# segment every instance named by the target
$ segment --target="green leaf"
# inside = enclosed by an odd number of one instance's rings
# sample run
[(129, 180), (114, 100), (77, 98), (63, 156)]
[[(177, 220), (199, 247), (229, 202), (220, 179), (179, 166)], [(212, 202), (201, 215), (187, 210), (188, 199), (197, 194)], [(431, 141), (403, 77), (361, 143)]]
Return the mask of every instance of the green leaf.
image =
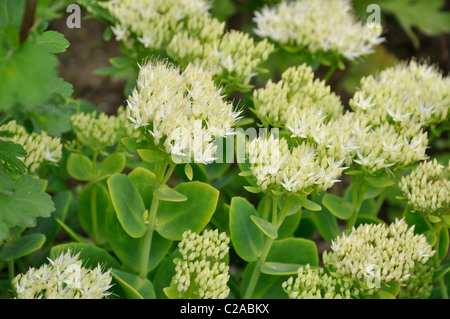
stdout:
[(47, 46), (52, 53), (58, 53), (66, 51), (70, 44), (68, 40), (65, 39), (64, 35), (58, 32), (54, 31), (46, 31), (38, 36), (37, 39), (37, 43)]
[(29, 235), (24, 235), (18, 238), (12, 240), (1, 246), (0, 251), (0, 260), (4, 261), (8, 261), (20, 258), (29, 254), (41, 248), (46, 240), (45, 235), (41, 234), (31, 234)]
[(386, 291), (380, 290), (377, 292), (379, 299), (396, 299), (395, 295), (394, 295), (391, 293)]
[(278, 237), (276, 238), (280, 239), (287, 238), (293, 236), (301, 221), (303, 223), (302, 214), (299, 210), (297, 213), (291, 215), (287, 215), (287, 216), (281, 225), (278, 230)]
[(307, 239), (299, 238), (288, 238), (280, 240), (275, 240), (272, 245), (272, 247), (267, 258), (267, 262), (272, 262), (304, 265), (308, 264), (312, 266), (318, 266), (319, 262), (317, 247), (315, 242)]
[[(122, 226), (117, 218), (116, 214), (109, 214), (105, 224), (107, 224), (106, 228), (108, 243), (115, 254), (122, 263), (124, 268), (122, 269), (136, 273), (140, 272), (140, 260), (142, 255), (141, 251), (144, 244), (144, 237), (136, 239), (129, 236)], [(149, 255), (148, 268), (148, 272), (149, 272), (156, 268), (158, 265), (164, 258), (172, 245), (172, 241), (166, 239), (162, 237), (155, 231), (153, 235), (151, 247), (151, 254)]]
[(389, 283), (382, 287), (381, 291), (388, 293), (395, 297), (399, 292), (401, 288), (401, 285), (397, 283)]
[(153, 196), (157, 199), (162, 201), (175, 202), (182, 202), (187, 200), (187, 197), (184, 195), (165, 185), (155, 190)]
[(210, 185), (196, 181), (181, 184), (174, 188), (175, 191), (187, 197), (187, 200), (180, 202), (170, 202), (164, 201), (159, 204), (156, 220), (156, 229), (161, 236), (171, 240), (181, 240), (183, 232), (190, 230), (194, 232), (200, 232), (209, 222), (215, 211), (218, 202), (219, 192)]
[(172, 282), (170, 286), (165, 288), (163, 288), (164, 293), (168, 299), (181, 299), (180, 297), (180, 293), (177, 288), (175, 284)]
[[(252, 299), (287, 299), (287, 296), (285, 292), (282, 287), (282, 283), (289, 278), (286, 276), (276, 276), (264, 274), (262, 273), (259, 277), (253, 294)], [(242, 276), (241, 289), (243, 294), (246, 290), (254, 269), (256, 262), (249, 262), (245, 268)]]
[(260, 193), (261, 191), (258, 187), (252, 186), (244, 186), (244, 190), (245, 188), (248, 192), (256, 194)]
[(92, 244), (80, 243), (66, 243), (58, 245), (52, 247), (50, 251), (50, 258), (53, 259), (57, 258), (61, 253), (66, 253), (70, 249), (72, 255), (80, 253), (80, 259), (83, 260), (83, 265), (86, 267), (96, 268), (99, 263), (104, 269), (115, 268), (121, 267), (117, 260), (107, 252), (107, 251)]
[(433, 282), (436, 282), (441, 278), (447, 274), (450, 270), (450, 263), (448, 262), (446, 262), (446, 263), (436, 270), (433, 275)]
[[(329, 211), (326, 207), (322, 207), (322, 211), (314, 213), (315, 224), (320, 233), (325, 240), (330, 243), (335, 238), (340, 235), (341, 231), (340, 231), (336, 217), (332, 214)], [(321, 202), (322, 199), (326, 192), (322, 192), (320, 193), (314, 193), (312, 194), (314, 202)]]
[(118, 57), (110, 58), (109, 61), (111, 64), (112, 65), (118, 68), (123, 69), (127, 68), (132, 66), (132, 60), (127, 57), (120, 56)]
[(306, 198), (301, 198), (300, 201), (303, 207), (307, 209), (307, 210), (314, 211), (321, 211), (322, 209), (322, 207), (314, 202)]
[(323, 205), (334, 215), (339, 218), (344, 220), (348, 219), (352, 216), (353, 212), (353, 205), (347, 201), (345, 199), (335, 195), (331, 194), (327, 194), (323, 197), (322, 201)]
[(233, 197), (231, 201), (230, 210), (230, 231), (231, 241), (236, 252), (241, 258), (248, 262), (256, 261), (263, 249), (264, 243), (264, 235), (260, 230), (251, 220), (251, 216), (257, 216), (257, 212), (253, 205), (248, 202), (245, 198), (239, 197)]
[(123, 138), (121, 139), (121, 143), (128, 149), (133, 151), (137, 151), (139, 149), (144, 149), (149, 148), (152, 146), (149, 141), (145, 139), (139, 140), (135, 137), (126, 137), (128, 138)]
[[(206, 170), (205, 165), (197, 163), (190, 163), (189, 165), (191, 166), (193, 173), (193, 180), (198, 181), (205, 183), (210, 184), (210, 179)], [(175, 173), (184, 181), (189, 182), (190, 180), (188, 176), (187, 176), (184, 168), (183, 165), (176, 165), (175, 169)]]
[(156, 189), (156, 177), (154, 173), (147, 169), (142, 167), (136, 167), (128, 176), (128, 177), (138, 190), (140, 195), (144, 202), (145, 207), (150, 207), (153, 197), (154, 190)]
[(404, 210), (404, 214), (405, 220), (407, 223), (409, 227), (415, 226), (414, 227), (414, 233), (417, 234), (422, 234), (430, 229), (428, 227), (426, 223), (426, 222), (420, 214), (420, 213), (416, 212), (412, 212), (412, 208), (408, 204), (408, 207)]
[(187, 177), (191, 182), (193, 178), (193, 171), (192, 167), (188, 162), (185, 166), (184, 171)]
[(124, 291), (126, 295), (127, 299), (155, 299), (156, 297), (153, 285), (148, 279), (144, 279), (134, 274), (129, 273), (115, 269), (113, 269), (112, 274), (113, 277), (118, 283)]
[(254, 216), (250, 216), (251, 219), (265, 235), (272, 239), (276, 239), (278, 236), (277, 229), (269, 222), (263, 219), (253, 215)]
[(100, 164), (99, 169), (99, 177), (101, 178), (108, 177), (116, 173), (121, 173), (125, 167), (126, 163), (126, 158), (124, 153), (116, 153), (109, 156)]
[(444, 259), (447, 255), (448, 250), (449, 246), (449, 230), (445, 227), (443, 227), (440, 232), (439, 241), (439, 247), (438, 256), (440, 261), (444, 260)]
[(365, 180), (372, 186), (378, 188), (383, 188), (383, 189), (393, 185), (395, 185), (396, 181), (391, 178), (387, 177), (369, 177)]
[(155, 273), (153, 281), (154, 286), (157, 298), (160, 299), (167, 299), (167, 295), (163, 292), (165, 288), (171, 285), (172, 279), (176, 272), (175, 269), (174, 258), (181, 258), (181, 254), (177, 248), (172, 253), (165, 258), (158, 267)]
[[(283, 275), (296, 275), (298, 270), (301, 266), (305, 266), (306, 265), (293, 264), (283, 263), (269, 262), (265, 262), (261, 267), (261, 272), (265, 274), (278, 276)], [(315, 268), (313, 265), (311, 268)]]
[[(33, 109), (29, 114), (29, 116), (35, 127), (42, 131), (46, 131), (49, 135), (54, 136), (61, 137), (62, 134), (71, 131), (72, 127), (70, 122), (70, 118), (76, 111), (76, 103), (68, 103), (61, 105), (43, 104), (38, 107)], [(71, 85), (59, 78), (57, 78), (50, 84), (53, 89), (51, 93), (59, 98), (65, 99), (71, 96), (73, 90)]]
[(7, 25), (10, 25), (16, 29), (20, 29), (21, 24), (23, 15), (25, 0), (4, 0), (0, 2), (0, 29)]
[(80, 181), (88, 181), (92, 179), (92, 162), (89, 158), (84, 155), (80, 157), (78, 153), (71, 153), (67, 161), (66, 168), (68, 173), (71, 177), (76, 179)]
[(434, 246), (437, 240), (437, 237), (435, 233), (429, 230), (430, 231), (425, 231), (423, 234), (426, 238), (429, 245)]
[(447, 227), (450, 227), (450, 215), (442, 215), (442, 217), (441, 215), (442, 219)]
[(36, 226), (27, 230), (27, 234), (43, 233), (46, 237), (46, 241), (44, 245), (45, 247), (53, 243), (59, 232), (61, 227), (55, 219), (58, 218), (61, 220), (65, 220), (71, 203), (73, 198), (72, 191), (60, 191), (52, 198), (56, 209), (49, 218), (38, 218)]
[(37, 42), (37, 40), (31, 37), (21, 45), (17, 50), (8, 50), (0, 45), (0, 110), (6, 110), (12, 107), (16, 103), (27, 105), (36, 105), (45, 101), (49, 96), (49, 92), (51, 88), (48, 83), (57, 76), (56, 67), (58, 63), (57, 59), (51, 52), (48, 46)]
[(139, 238), (143, 236), (147, 230), (143, 216), (145, 209), (144, 203), (137, 189), (127, 176), (122, 174), (114, 174), (109, 178), (107, 182), (112, 202), (118, 218), (124, 230), (133, 238)]
[(438, 217), (434, 215), (430, 214), (431, 215), (428, 215), (429, 220), (433, 223), (437, 223), (441, 222), (441, 218)]
[[(79, 196), (78, 205), (78, 219), (81, 226), (86, 233), (98, 243), (106, 242), (106, 225), (105, 221), (111, 205), (109, 194), (105, 186), (99, 183), (94, 184), (88, 184), (82, 191)], [(92, 199), (94, 199), (95, 207), (93, 207)]]
[(24, 162), (18, 158), (25, 157), (27, 153), (22, 146), (13, 142), (9, 141), (5, 141), (0, 139), (0, 160), (3, 161), (19, 174), (23, 174), (26, 172), (26, 168)]
[(147, 149), (138, 149), (137, 151), (142, 160), (149, 163), (158, 163), (164, 160), (164, 155), (161, 154), (155, 151)]
[[(0, 192), (0, 230), (3, 230), (8, 228), (17, 226), (22, 227), (32, 227), (36, 225), (36, 218), (41, 217), (49, 217), (51, 212), (55, 211), (54, 203), (49, 195), (40, 191), (40, 183), (32, 177), (25, 175), (23, 175), (15, 182), (13, 190), (5, 193)], [(0, 242), (5, 238), (4, 233), (0, 231)]]

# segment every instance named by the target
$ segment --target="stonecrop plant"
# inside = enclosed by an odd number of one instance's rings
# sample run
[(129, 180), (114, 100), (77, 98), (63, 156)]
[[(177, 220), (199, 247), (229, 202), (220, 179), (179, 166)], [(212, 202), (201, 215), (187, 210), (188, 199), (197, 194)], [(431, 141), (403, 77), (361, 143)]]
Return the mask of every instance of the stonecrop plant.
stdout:
[(448, 252), (450, 223), (449, 138), (450, 76), (435, 60), (398, 59), (382, 64), (390, 28), (382, 21), (360, 17), (361, 1), (340, 0), (244, 1), (222, 0), (80, 0), (73, 3), (101, 30), (117, 56), (104, 60), (106, 66), (94, 71), (98, 78), (121, 82), (120, 97), (113, 106), (109, 90), (101, 96), (102, 108), (82, 98), (83, 94), (59, 77), (69, 45), (58, 22), (70, 3), (65, 0), (4, 0), (0, 5), (0, 299), (448, 299), (450, 281)]

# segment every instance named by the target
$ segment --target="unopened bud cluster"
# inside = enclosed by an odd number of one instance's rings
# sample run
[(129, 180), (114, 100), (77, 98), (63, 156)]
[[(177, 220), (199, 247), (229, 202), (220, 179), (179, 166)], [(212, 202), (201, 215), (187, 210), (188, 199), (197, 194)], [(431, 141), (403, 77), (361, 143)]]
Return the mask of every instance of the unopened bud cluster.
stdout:
[(436, 67), (412, 60), (408, 63), (402, 62), (393, 67), (384, 70), (375, 75), (364, 77), (361, 81), (360, 88), (349, 103), (354, 111), (364, 113), (373, 125), (377, 125), (388, 122), (396, 126), (397, 130), (407, 136), (413, 136), (423, 127), (442, 122), (448, 119), (448, 110), (450, 106), (450, 77), (444, 77)]
[(126, 117), (125, 111), (121, 108), (118, 111), (117, 116), (109, 116), (104, 113), (90, 112), (92, 113), (82, 113), (74, 115), (70, 118), (72, 127), (78, 139), (82, 144), (87, 146), (94, 150), (103, 150), (116, 144), (120, 138), (133, 135), (133, 130)]
[(320, 190), (325, 190), (333, 186), (337, 179), (342, 173), (344, 160), (336, 160), (334, 157), (319, 153), (315, 144), (305, 141), (298, 145), (289, 148), (288, 143), (285, 138), (277, 138), (273, 134), (268, 137), (263, 136), (256, 138), (248, 144), (248, 157), (250, 164), (250, 170), (255, 178), (258, 186), (262, 191), (273, 190), (280, 192), (286, 192), (296, 193), (301, 191), (308, 193), (315, 189)]
[[(230, 83), (247, 85), (254, 76), (258, 74), (257, 69), (260, 64), (267, 59), (274, 49), (274, 46), (265, 39), (259, 42), (257, 42), (247, 34), (236, 30), (226, 32), (214, 39), (203, 39), (198, 35), (186, 32), (180, 33), (174, 36), (167, 49), (170, 56), (176, 60), (182, 65), (188, 62), (195, 62), (212, 71), (214, 77), (221, 77), (225, 70), (227, 74), (226, 82)], [(212, 26), (205, 26), (206, 30), (217, 25), (213, 23)], [(219, 24), (214, 28), (219, 30)], [(219, 32), (213, 32), (214, 35)]]
[(297, 277), (290, 277), (287, 281), (283, 282), (282, 287), (287, 294), (289, 299), (353, 299), (359, 297), (360, 291), (349, 283), (340, 278), (331, 275), (323, 268), (316, 268), (312, 269), (309, 264), (304, 267), (300, 267), (297, 272)]
[(93, 269), (88, 269), (82, 266), (83, 261), (79, 259), (80, 253), (72, 255), (70, 249), (66, 254), (62, 253), (54, 260), (49, 259), (50, 264), (43, 264), (39, 269), (31, 268), (25, 274), (21, 274), (15, 277), (12, 284), (17, 294), (17, 299), (101, 299), (111, 294), (108, 290), (111, 286), (112, 277), (109, 271), (103, 272), (100, 265)]
[(206, 164), (214, 161), (217, 147), (214, 143), (214, 139), (227, 136), (234, 133), (232, 128), (240, 113), (234, 111), (232, 103), (223, 100), (222, 90), (217, 88), (212, 80), (211, 73), (190, 63), (183, 72), (171, 65), (157, 61), (141, 67), (137, 82), (137, 86), (128, 98), (127, 117), (132, 122), (135, 129), (140, 128), (142, 133), (151, 136), (155, 145), (167, 153), (185, 162), (193, 161)]
[(384, 40), (381, 36), (382, 30), (381, 26), (373, 23), (367, 24), (358, 21), (353, 12), (351, 1), (345, 0), (327, 0), (325, 5), (323, 0), (299, 0), (295, 1), (284, 1), (272, 7), (266, 6), (261, 11), (255, 12), (254, 20), (257, 26), (255, 30), (256, 34), (262, 37), (267, 37), (280, 44), (302, 48), (314, 53), (325, 52), (335, 54), (348, 60), (353, 60), (374, 52), (373, 48)]
[(29, 173), (35, 173), (41, 164), (45, 162), (50, 163), (57, 163), (61, 159), (62, 153), (62, 144), (59, 138), (49, 136), (44, 130), (39, 134), (33, 132), (29, 134), (24, 127), (16, 123), (16, 121), (11, 121), (0, 127), (0, 131), (4, 131), (10, 134), (9, 136), (0, 137), (5, 140), (13, 142), (22, 146), (28, 154), (22, 159)]
[(290, 67), (283, 73), (280, 81), (274, 84), (270, 79), (265, 87), (254, 91), (253, 98), (256, 113), (265, 126), (282, 127), (287, 124), (293, 126), (304, 117), (305, 112), (309, 112), (308, 117), (309, 125), (315, 125), (310, 123), (310, 115), (314, 116), (316, 112), (319, 114), (312, 119), (318, 118), (321, 124), (324, 116), (329, 119), (339, 117), (343, 111), (343, 106), (338, 96), (331, 91), (330, 87), (325, 84), (325, 82), (318, 79), (314, 79), (314, 73), (311, 67), (306, 64), (303, 64), (297, 67)]
[(260, 63), (266, 60), (275, 47), (266, 40), (256, 43), (248, 34), (238, 31), (225, 32), (225, 23), (211, 16), (208, 11), (211, 5), (210, 1), (200, 0), (130, 0), (120, 1), (112, 0), (103, 4), (115, 19), (112, 29), (117, 39), (126, 42), (133, 38), (140, 42), (144, 47), (159, 50), (167, 50), (168, 55), (184, 67), (190, 63), (198, 64), (212, 72), (215, 77), (220, 77), (225, 70), (228, 74), (227, 82), (247, 85), (257, 72), (257, 68)]
[(352, 229), (350, 233), (336, 238), (332, 243), (331, 247), (332, 251), (328, 253), (324, 252), (323, 256), (324, 266), (341, 277), (359, 282), (360, 286), (370, 293), (390, 283), (404, 283), (410, 276), (417, 264), (424, 264), (433, 256), (434, 252), (424, 236), (414, 234), (414, 226), (410, 228), (402, 218), (389, 225), (381, 224), (364, 224)]
[(173, 278), (173, 282), (176, 286), (180, 296), (194, 299), (198, 298), (203, 299), (225, 299), (228, 295), (230, 291), (227, 285), (229, 278), (229, 268), (224, 260), (228, 254), (230, 238), (224, 233), (220, 233), (216, 230), (206, 230), (201, 235), (194, 232), (188, 231), (184, 232), (182, 240), (179, 244), (179, 250), (183, 258), (174, 260), (176, 267), (176, 273)]
[(432, 292), (434, 285), (433, 283), (434, 267), (429, 265), (428, 264), (416, 264), (413, 272), (406, 282), (406, 286), (399, 292), (399, 299), (428, 299)]
[(399, 185), (404, 195), (407, 199), (409, 204), (415, 211), (419, 211), (427, 214), (440, 212), (442, 210), (448, 210), (450, 206), (450, 182), (447, 178), (450, 172), (449, 166), (440, 165), (435, 159), (432, 161), (421, 162), (409, 175), (403, 176)]
[(183, 29), (183, 23), (193, 17), (207, 13), (210, 6), (209, 1), (203, 0), (138, 0), (113, 0), (101, 3), (113, 16), (115, 25), (112, 28), (117, 40), (122, 40), (127, 41), (133, 34), (146, 48), (159, 49), (164, 47), (170, 40), (174, 34)]

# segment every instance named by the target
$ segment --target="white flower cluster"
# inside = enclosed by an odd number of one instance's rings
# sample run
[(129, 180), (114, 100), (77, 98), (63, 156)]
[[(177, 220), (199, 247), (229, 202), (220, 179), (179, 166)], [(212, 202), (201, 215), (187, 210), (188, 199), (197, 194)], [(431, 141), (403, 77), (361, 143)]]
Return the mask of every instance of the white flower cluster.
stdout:
[(102, 4), (111, 13), (115, 20), (115, 24), (112, 28), (117, 40), (126, 41), (131, 38), (135, 38), (147, 48), (159, 50), (167, 50), (168, 55), (178, 62), (184, 68), (189, 62), (201, 65), (204, 69), (210, 69), (214, 76), (221, 76), (224, 70), (230, 74), (228, 81), (246, 85), (256, 73), (257, 66), (267, 58), (275, 47), (266, 40), (257, 43), (245, 33), (238, 31), (223, 32), (226, 24), (211, 16), (208, 11), (211, 5), (210, 1), (202, 0), (112, 0)]
[(11, 141), (22, 146), (28, 154), (22, 159), (29, 173), (35, 173), (37, 170), (43, 162), (56, 163), (61, 159), (62, 153), (62, 146), (60, 138), (54, 138), (50, 136), (44, 131), (39, 134), (33, 132), (29, 134), (24, 127), (16, 123), (16, 121), (11, 121), (0, 127), (0, 131), (7, 131), (12, 136), (5, 136), (0, 138), (7, 141)]
[(324, 268), (318, 268), (312, 269), (309, 264), (304, 267), (303, 266), (298, 269), (296, 278), (290, 277), (287, 281), (283, 282), (282, 287), (287, 294), (289, 299), (351, 299), (359, 297), (360, 291), (349, 283), (340, 278), (335, 277), (327, 273)]
[(343, 164), (345, 160), (335, 160), (335, 158), (319, 152), (315, 144), (305, 141), (298, 145), (290, 148), (285, 138), (277, 138), (272, 135), (268, 137), (260, 136), (249, 143), (248, 148), (248, 156), (250, 164), (250, 170), (255, 178), (258, 186), (262, 191), (273, 190), (280, 192), (285, 191), (295, 193), (302, 191), (303, 192), (309, 193), (314, 189), (321, 190), (325, 190), (333, 186), (344, 169)]
[[(228, 255), (230, 238), (224, 232), (219, 234), (218, 230), (206, 230), (200, 235), (194, 232), (188, 231), (184, 232), (182, 240), (179, 244), (179, 250), (183, 259), (175, 259), (176, 269), (176, 273), (173, 278), (173, 282), (176, 286), (181, 296), (185, 296), (189, 298), (214, 299), (225, 299), (228, 295), (230, 291), (227, 285), (229, 278), (229, 268), (223, 260)], [(193, 289), (189, 288), (196, 287)]]
[(421, 131), (410, 138), (398, 132), (394, 126), (388, 123), (377, 126), (370, 125), (368, 118), (364, 114), (352, 112), (348, 112), (343, 115), (328, 122), (324, 121), (326, 117), (322, 112), (311, 110), (304, 110), (300, 119), (293, 117), (287, 121), (287, 129), (292, 133), (291, 137), (300, 140), (305, 139), (315, 144), (320, 154), (331, 156), (337, 160), (344, 160), (349, 167), (352, 162), (371, 174), (373, 174), (382, 169), (395, 170), (424, 159), (427, 157), (425, 153), (428, 145), (427, 133)]
[(82, 260), (79, 260), (80, 253), (72, 255), (70, 249), (66, 254), (62, 253), (54, 260), (49, 259), (50, 264), (43, 264), (39, 269), (30, 268), (27, 273), (16, 276), (12, 282), (17, 294), (17, 299), (101, 299), (110, 295), (108, 289), (112, 287), (111, 283), (112, 277), (109, 270), (103, 273), (100, 264), (94, 269), (88, 269), (82, 266)]
[(361, 81), (360, 88), (351, 100), (350, 105), (355, 112), (363, 112), (374, 126), (387, 122), (395, 125), (399, 131), (408, 136), (414, 136), (421, 128), (448, 120), (448, 112), (450, 105), (450, 77), (443, 77), (438, 68), (412, 60), (408, 63), (400, 63), (393, 67), (384, 70), (373, 76), (364, 77)]
[[(331, 91), (330, 87), (318, 79), (314, 79), (314, 73), (311, 67), (306, 64), (303, 64), (296, 67), (291, 67), (283, 72), (281, 79), (278, 83), (273, 83), (270, 79), (265, 87), (254, 91), (253, 96), (255, 111), (265, 126), (281, 127), (287, 124), (294, 125), (296, 121), (302, 121), (302, 119), (310, 123), (310, 116), (323, 122), (322, 115), (329, 119), (339, 117), (343, 111), (343, 106), (338, 96)], [(310, 113), (305, 119), (305, 112)]]
[(353, 12), (352, 5), (349, 0), (329, 0), (325, 2), (321, 0), (298, 0), (289, 2), (284, 1), (272, 7), (265, 6), (260, 12), (255, 12), (254, 20), (257, 26), (255, 30), (256, 34), (262, 37), (267, 37), (280, 44), (303, 48), (311, 52), (332, 52), (350, 61), (375, 52), (373, 48), (384, 40), (381, 36), (382, 30), (381, 25), (371, 24), (364, 24), (356, 18)]
[(403, 176), (399, 185), (404, 195), (415, 211), (419, 211), (427, 214), (436, 213), (443, 209), (448, 211), (450, 206), (450, 182), (447, 178), (450, 172), (449, 166), (440, 165), (435, 159), (432, 161), (421, 162), (408, 176)]
[(94, 150), (102, 150), (108, 147), (115, 145), (121, 138), (134, 135), (135, 134), (133, 129), (126, 118), (126, 114), (123, 108), (119, 108), (117, 116), (109, 116), (104, 113), (99, 113), (95, 112), (89, 113), (82, 113), (74, 115), (70, 118), (72, 127), (79, 141), (84, 145), (88, 146)]
[(427, 262), (434, 253), (425, 236), (414, 234), (414, 226), (410, 228), (402, 218), (389, 225), (381, 224), (364, 224), (352, 229), (350, 234), (337, 237), (332, 243), (331, 247), (332, 251), (328, 253), (324, 252), (323, 256), (324, 266), (331, 272), (359, 283), (361, 287), (370, 293), (390, 283), (403, 283), (408, 279), (416, 264)]
[[(205, 39), (198, 35), (186, 32), (182, 32), (174, 36), (167, 48), (168, 54), (182, 65), (191, 62), (197, 63), (212, 71), (215, 77), (219, 77), (223, 75), (224, 71), (228, 73), (226, 78), (222, 78), (229, 83), (247, 85), (254, 76), (258, 74), (257, 69), (260, 64), (267, 59), (274, 49), (274, 46), (265, 39), (263, 41), (257, 42), (247, 34), (236, 30), (231, 30), (220, 35), (215, 38)], [(219, 29), (219, 25), (214, 24), (206, 26), (202, 31), (209, 30), (209, 28)], [(219, 34), (216, 30), (211, 34)]]
[(234, 111), (231, 102), (224, 101), (221, 89), (217, 88), (212, 80), (211, 73), (190, 63), (181, 75), (179, 68), (160, 62), (147, 64), (141, 67), (137, 82), (137, 86), (128, 100), (127, 117), (133, 123), (135, 128), (142, 128), (145, 134), (150, 133), (155, 145), (160, 147), (166, 152), (185, 162), (193, 161), (206, 164), (213, 161), (217, 146), (213, 143), (215, 138), (224, 137), (234, 133), (232, 128), (240, 113)]
[(364, 169), (370, 173), (374, 173), (382, 169), (398, 169), (427, 158), (426, 151), (428, 143), (427, 134), (422, 131), (413, 137), (409, 138), (397, 132), (394, 126), (388, 123), (375, 127), (368, 126), (355, 135), (356, 150), (356, 154), (353, 161)]
[(112, 28), (117, 40), (127, 40), (132, 34), (136, 36), (138, 41), (148, 48), (157, 49), (163, 48), (170, 40), (174, 34), (183, 29), (183, 22), (193, 17), (206, 13), (210, 7), (209, 1), (203, 0), (113, 0), (106, 2), (99, 2), (99, 4), (105, 7), (115, 19), (115, 24)]

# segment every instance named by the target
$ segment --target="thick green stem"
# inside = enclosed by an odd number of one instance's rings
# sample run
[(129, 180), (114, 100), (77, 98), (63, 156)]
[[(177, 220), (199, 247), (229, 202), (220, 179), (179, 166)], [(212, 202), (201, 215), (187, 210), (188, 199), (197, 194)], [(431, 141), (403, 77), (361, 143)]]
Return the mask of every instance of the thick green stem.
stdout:
[[(141, 249), (140, 260), (140, 268), (139, 276), (146, 279), (148, 271), (148, 265), (154, 231), (158, 205), (159, 205), (159, 200), (153, 196), (147, 220), (146, 219), (147, 226), (147, 230), (144, 236), (143, 240), (143, 244)], [(165, 172), (167, 168), (167, 163), (161, 163), (157, 171), (156, 182), (156, 189), (157, 189), (164, 185), (170, 178), (176, 165), (177, 164), (171, 163), (168, 169), (166, 175)]]
[(366, 189), (360, 178), (356, 177), (358, 178), (352, 178), (352, 203), (354, 210), (352, 216), (349, 218), (347, 222), (346, 229), (349, 230), (355, 225), (364, 196)]
[[(91, 207), (91, 219), (92, 225), (93, 239), (95, 243), (98, 243), (98, 232), (97, 205), (96, 199), (97, 191), (97, 187), (96, 182), (92, 182), (91, 185), (90, 201)], [(94, 151), (92, 162), (92, 180), (95, 180), (96, 174), (96, 164), (98, 153), (98, 151)]]
[(139, 276), (146, 279), (148, 271), (148, 265), (151, 248), (152, 240), (153, 236), (156, 217), (157, 210), (159, 202), (159, 200), (153, 197), (151, 204), (148, 221), (148, 225), (147, 230), (144, 236), (141, 254), (140, 267), (140, 271)]
[(376, 206), (374, 210), (376, 214), (377, 217), (378, 215), (380, 210), (384, 202), (387, 193), (387, 189), (386, 187), (378, 197), (376, 202)]
[(8, 262), (8, 273), (9, 281), (12, 282), (12, 280), (13, 280), (15, 276), (14, 267), (14, 259), (13, 259), (9, 261)]
[[(440, 238), (440, 229), (435, 232), (437, 237), (436, 242), (434, 246), (435, 253), (433, 257), (433, 259), (435, 271), (440, 267), (439, 254), (438, 255), (439, 250)], [(438, 281), (438, 282), (442, 297), (442, 299), (448, 299), (448, 295), (447, 288), (444, 281), (444, 276), (442, 276)]]
[[(261, 267), (266, 261), (268, 255), (272, 246), (274, 239), (268, 238), (265, 243), (263, 250), (260, 257), (258, 258), (247, 288), (244, 295), (244, 299), (251, 299), (252, 297), (261, 272)], [(284, 203), (279, 215), (277, 210), (278, 206), (278, 197), (273, 197), (272, 208), (273, 206), (272, 219), (272, 223), (274, 227), (278, 230), (283, 222), (291, 205), (293, 201), (293, 198), (287, 198)]]

